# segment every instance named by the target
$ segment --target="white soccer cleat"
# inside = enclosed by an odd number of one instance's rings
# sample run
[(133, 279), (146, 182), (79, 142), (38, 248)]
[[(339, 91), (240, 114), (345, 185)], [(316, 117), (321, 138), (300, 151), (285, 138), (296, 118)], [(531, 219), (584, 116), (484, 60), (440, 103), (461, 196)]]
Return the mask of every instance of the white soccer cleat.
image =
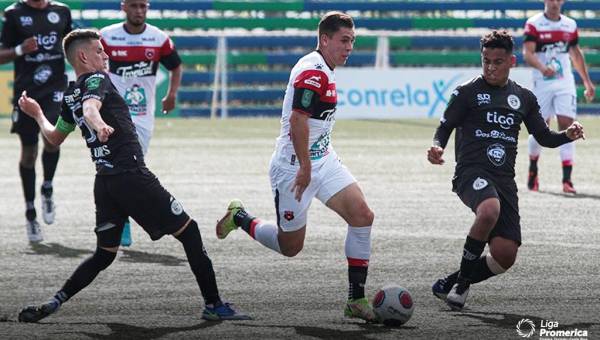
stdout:
[(458, 283), (454, 284), (452, 288), (448, 294), (446, 298), (446, 302), (451, 309), (455, 311), (459, 311), (463, 309), (469, 292), (469, 284), (463, 281), (463, 282), (459, 281)]
[(49, 225), (54, 223), (55, 219), (55, 206), (53, 201), (52, 196), (46, 196), (42, 195), (42, 213), (44, 222)]
[(33, 243), (38, 243), (42, 241), (43, 241), (43, 235), (39, 224), (36, 219), (29, 221), (28, 220), (26, 224), (27, 234), (29, 241)]

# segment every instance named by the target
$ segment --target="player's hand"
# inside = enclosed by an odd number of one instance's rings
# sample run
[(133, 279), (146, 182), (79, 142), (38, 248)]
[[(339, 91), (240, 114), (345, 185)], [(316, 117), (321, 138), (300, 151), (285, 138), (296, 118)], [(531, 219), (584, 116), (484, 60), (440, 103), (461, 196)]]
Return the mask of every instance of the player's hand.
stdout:
[(29, 53), (37, 51), (38, 49), (37, 39), (34, 37), (30, 37), (26, 39), (21, 43), (21, 49), (22, 47), (23, 54), (29, 54)]
[(595, 88), (593, 84), (591, 83), (587, 83), (589, 84), (585, 84), (585, 88), (584, 95), (586, 99), (587, 102), (589, 103), (593, 101), (595, 97)]
[(27, 96), (26, 91), (23, 91), (18, 101), (18, 104), (21, 110), (22, 111), (32, 118), (35, 119), (43, 114), (42, 110), (40, 106), (37, 101)]
[(97, 136), (100, 142), (104, 143), (107, 142), (108, 139), (110, 135), (114, 132), (114, 128), (106, 124), (104, 126), (100, 128), (97, 132)]
[(433, 164), (437, 164), (441, 165), (445, 162), (442, 156), (444, 152), (444, 149), (439, 146), (432, 146), (427, 151), (427, 158), (429, 162)]
[(176, 96), (174, 95), (169, 95), (169, 94), (163, 98), (162, 101), (162, 112), (163, 114), (167, 114), (175, 108), (176, 102)]
[(311, 170), (310, 166), (307, 168), (301, 166), (297, 173), (294, 184), (290, 191), (294, 192), (295, 198), (300, 203), (303, 193), (310, 183), (311, 179)]
[(551, 66), (545, 66), (545, 67), (542, 72), (543, 76), (546, 77), (552, 77), (556, 74), (556, 70)]
[(571, 125), (567, 128), (566, 133), (567, 137), (573, 140), (581, 139), (585, 139), (585, 135), (584, 132), (583, 127), (580, 123), (576, 121)]

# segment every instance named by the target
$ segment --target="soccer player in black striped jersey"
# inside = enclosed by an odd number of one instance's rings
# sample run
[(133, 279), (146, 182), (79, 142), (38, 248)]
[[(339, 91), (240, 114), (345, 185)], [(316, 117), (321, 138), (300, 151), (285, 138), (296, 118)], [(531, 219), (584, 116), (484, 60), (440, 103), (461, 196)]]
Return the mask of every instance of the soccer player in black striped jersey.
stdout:
[(146, 168), (137, 135), (126, 104), (106, 73), (108, 57), (103, 50), (98, 33), (91, 30), (74, 30), (64, 40), (64, 47), (67, 58), (75, 70), (78, 79), (65, 92), (63, 109), (56, 125), (52, 125), (47, 119), (38, 103), (23, 93), (18, 102), (22, 110), (36, 120), (45, 137), (55, 145), (59, 145), (78, 125), (89, 149), (97, 170), (94, 189), (94, 196), (96, 208), (96, 221), (97, 249), (91, 257), (82, 262), (65, 284), (48, 302), (38, 306), (30, 306), (23, 309), (19, 315), (19, 322), (36, 322), (57, 311), (61, 305), (91, 283), (98, 274), (112, 263), (119, 247), (124, 222), (130, 215), (155, 241), (168, 233), (182, 243), (191, 268), (205, 301), (205, 308), (201, 317), (208, 320), (230, 320), (249, 319), (246, 315), (238, 313), (227, 303), (221, 302), (211, 261), (205, 250), (197, 223), (187, 215), (182, 206), (159, 182), (157, 178)]
[[(18, 133), (21, 143), (21, 155), (19, 163), (19, 170), (25, 199), (27, 231), (30, 242), (41, 242), (43, 237), (34, 205), (36, 176), (35, 165), (38, 153), (38, 141), (39, 129), (35, 121), (18, 109), (17, 101), (23, 90), (27, 90), (30, 96), (38, 101), (44, 107), (49, 120), (55, 124), (60, 112), (63, 93), (66, 88), (65, 64), (61, 41), (66, 34), (71, 31), (72, 22), (69, 7), (57, 2), (44, 0), (25, 0), (18, 1), (4, 10), (2, 30), (0, 37), (0, 64), (14, 62), (13, 108), (11, 133)], [(47, 224), (52, 224), (55, 219), (55, 212), (52, 184), (59, 157), (59, 148), (50, 144), (44, 138), (42, 155), (43, 179), (41, 190), (43, 220)]]
[[(505, 31), (494, 31), (481, 38), (481, 51), (483, 74), (456, 88), (436, 130), (432, 146), (427, 153), (428, 160), (433, 164), (444, 164), (442, 156), (451, 132), (456, 129), (456, 166), (452, 189), (476, 215), (475, 220), (466, 239), (459, 270), (436, 282), (432, 288), (434, 295), (444, 300), (453, 310), (461, 310), (465, 304), (470, 285), (504, 272), (514, 264), (521, 239), (517, 189), (514, 179), (514, 170), (520, 126), (522, 122), (540, 144), (547, 147), (556, 147), (584, 137), (583, 128), (577, 121), (560, 133), (550, 130), (540, 114), (540, 109), (535, 96), (528, 90), (509, 79), (509, 72), (516, 59), (513, 53), (513, 38)], [(481, 256), (487, 242), (489, 250), (487, 255)]]

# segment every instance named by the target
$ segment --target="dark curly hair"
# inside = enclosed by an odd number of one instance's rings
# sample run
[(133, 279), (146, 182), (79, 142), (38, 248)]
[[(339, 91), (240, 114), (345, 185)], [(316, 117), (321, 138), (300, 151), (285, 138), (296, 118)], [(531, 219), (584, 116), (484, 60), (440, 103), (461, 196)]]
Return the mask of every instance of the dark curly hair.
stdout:
[(499, 31), (495, 30), (483, 36), (480, 40), (480, 49), (483, 50), (483, 48), (497, 48), (504, 49), (508, 53), (513, 53), (514, 43), (512, 36), (505, 30)]

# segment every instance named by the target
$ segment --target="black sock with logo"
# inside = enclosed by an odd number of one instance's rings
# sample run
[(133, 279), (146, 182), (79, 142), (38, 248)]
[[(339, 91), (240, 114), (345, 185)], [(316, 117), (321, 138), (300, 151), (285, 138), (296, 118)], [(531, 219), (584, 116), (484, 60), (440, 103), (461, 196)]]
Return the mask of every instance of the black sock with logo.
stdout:
[(480, 257), (485, 247), (486, 243), (485, 241), (480, 241), (470, 237), (467, 235), (463, 251), (463, 254), (460, 266), (460, 272), (459, 277), (468, 280), (470, 283), (472, 280), (472, 276), (478, 260)]

